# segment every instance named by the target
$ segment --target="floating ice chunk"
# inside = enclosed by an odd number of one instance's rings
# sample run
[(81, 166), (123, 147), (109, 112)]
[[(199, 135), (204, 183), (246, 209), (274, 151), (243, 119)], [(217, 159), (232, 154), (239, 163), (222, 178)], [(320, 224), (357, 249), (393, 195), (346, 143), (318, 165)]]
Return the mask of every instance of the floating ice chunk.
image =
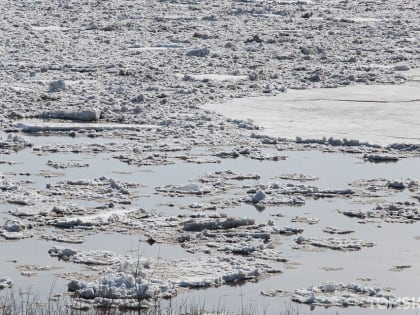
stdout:
[(183, 185), (174, 187), (174, 191), (182, 193), (191, 194), (202, 194), (209, 193), (211, 190), (206, 186), (201, 186), (197, 184), (185, 184), (187, 185)]
[(210, 50), (206, 47), (202, 48), (193, 49), (187, 52), (187, 56), (194, 57), (205, 57), (209, 55), (210, 54)]
[(356, 139), (345, 139), (347, 138), (340, 139), (336, 139), (332, 137), (328, 138), (324, 137), (320, 139), (304, 139), (300, 137), (296, 137), (296, 143), (313, 144), (327, 144), (333, 146), (351, 146), (349, 147), (357, 146), (355, 147), (362, 146), (377, 148), (379, 148), (382, 146), (374, 144), (371, 144), (367, 142), (363, 142)]
[(241, 281), (250, 279), (254, 279), (260, 276), (260, 271), (259, 273), (258, 269), (256, 269), (249, 271), (241, 270), (237, 270), (234, 272), (223, 276), (223, 280), (227, 283), (238, 281)]
[(186, 231), (197, 231), (210, 230), (227, 229), (231, 229), (236, 228), (242, 226), (251, 225), (255, 224), (255, 220), (248, 218), (228, 218), (222, 221), (220, 220), (211, 220), (195, 221), (185, 223), (183, 229)]
[(304, 174), (299, 174), (293, 173), (295, 174), (284, 174), (279, 176), (279, 178), (287, 180), (300, 181), (313, 181), (318, 180), (318, 177), (313, 176)]
[(100, 117), (102, 111), (96, 108), (91, 108), (89, 109), (85, 109), (73, 111), (55, 111), (45, 112), (41, 114), (41, 118), (58, 119), (72, 120), (77, 121), (98, 121)]
[[(317, 198), (329, 198), (341, 196), (345, 196), (354, 194), (354, 191), (350, 189), (321, 189), (315, 186), (297, 185), (293, 183), (288, 183), (286, 184), (273, 182), (275, 183), (269, 183), (265, 185), (259, 185), (255, 188), (248, 189), (247, 194), (249, 195), (242, 199), (243, 202), (266, 205), (289, 204), (304, 204), (305, 202), (304, 196), (307, 196)], [(264, 199), (260, 191), (264, 190)]]
[(89, 164), (85, 163), (75, 162), (64, 162), (66, 163), (60, 162), (56, 162), (49, 160), (48, 159), (47, 165), (56, 169), (75, 168), (80, 168), (89, 167)]
[(14, 220), (7, 220), (4, 224), (2, 228), (6, 231), (9, 232), (20, 232), (24, 230), (25, 229), (24, 225), (21, 224), (21, 222)]
[(216, 286), (221, 282), (219, 279), (204, 279), (199, 276), (195, 276), (197, 277), (191, 277), (183, 279), (178, 282), (179, 287), (196, 288), (203, 288), (207, 287)]
[(50, 83), (49, 86), (48, 92), (51, 93), (55, 93), (60, 92), (65, 90), (66, 86), (64, 80), (58, 80)]
[(295, 302), (314, 305), (324, 306), (328, 307), (333, 306), (346, 307), (350, 306), (369, 307), (403, 308), (408, 307), (415, 308), (419, 306), (419, 301), (414, 298), (401, 298), (394, 295), (377, 286), (371, 286), (373, 287), (352, 283), (346, 284), (334, 282), (327, 282), (319, 286), (312, 286), (307, 289), (297, 289), (292, 296), (292, 300)]
[(342, 229), (334, 227), (327, 226), (322, 230), (326, 233), (333, 234), (349, 234), (355, 232), (352, 230), (346, 229)]
[(277, 228), (273, 228), (274, 232), (276, 232), (282, 235), (288, 235), (286, 236), (294, 235), (298, 234), (303, 233), (304, 230), (300, 228), (288, 227), (284, 227), (279, 229)]
[(386, 154), (365, 154), (364, 157), (364, 159), (370, 162), (378, 163), (381, 162), (396, 162), (400, 159), (397, 157), (392, 155)]
[(215, 154), (215, 156), (222, 158), (235, 158), (239, 157), (240, 154), (235, 150), (231, 150), (233, 151), (222, 151)]
[(376, 244), (370, 242), (366, 242), (358, 239), (349, 239), (335, 238), (331, 238), (313, 237), (307, 238), (300, 236), (294, 241), (300, 245), (310, 245), (315, 247), (326, 248), (335, 250), (348, 251), (356, 251), (360, 250), (364, 247), (372, 247)]
[(7, 220), (0, 229), (0, 236), (1, 236), (8, 240), (15, 240), (32, 237), (32, 234), (31, 234), (27, 232), (27, 228), (22, 222), (15, 220)]
[(53, 247), (47, 252), (53, 257), (57, 257), (62, 258), (67, 260), (71, 257), (75, 255), (78, 252), (76, 251), (68, 248), (58, 247)]
[(397, 71), (406, 71), (410, 70), (410, 67), (408, 65), (404, 64), (402, 65), (398, 65), (394, 66), (394, 70)]
[(80, 130), (102, 132), (103, 131), (131, 130), (158, 128), (156, 125), (134, 124), (103, 123), (74, 122), (61, 123), (55, 122), (35, 121), (29, 120), (27, 121), (15, 123), (14, 126), (24, 132), (30, 133), (45, 132), (55, 132), (78, 131)]
[[(68, 291), (77, 292), (82, 301), (91, 299), (94, 307), (109, 305), (111, 298), (113, 305), (124, 307), (128, 305), (132, 307), (138, 306), (139, 300), (166, 298), (174, 296), (178, 288), (191, 288), (217, 286), (232, 282), (258, 279), (261, 275), (280, 272), (268, 265), (260, 263), (252, 258), (246, 259), (229, 256), (210, 256), (205, 257), (198, 257), (193, 259), (174, 261), (159, 260), (159, 264), (150, 264), (146, 267), (141, 260), (131, 259), (125, 260), (120, 257), (120, 263), (113, 265), (107, 269), (106, 275), (100, 276), (95, 282), (87, 282), (74, 279), (68, 283)], [(178, 267), (173, 268), (174, 264)]]
[(403, 181), (389, 181), (388, 183), (388, 187), (391, 188), (398, 189), (402, 189), (406, 188), (406, 187)]
[(1, 136), (0, 139), (0, 148), (10, 148), (8, 149), (15, 148), (20, 148), (29, 147), (33, 146), (32, 142), (31, 142), (27, 139), (24, 137), (17, 134), (9, 134), (5, 140)]
[(73, 236), (61, 235), (49, 234), (51, 235), (43, 235), (42, 238), (43, 239), (50, 241), (53, 241), (63, 243), (77, 244), (81, 244), (85, 241), (83, 239), (77, 236)]
[(208, 186), (191, 183), (192, 184), (178, 185), (179, 186), (173, 185), (169, 185), (162, 187), (156, 187), (156, 190), (166, 192), (170, 192), (182, 194), (188, 194), (203, 195), (212, 192), (212, 189)]
[(80, 296), (85, 299), (102, 298), (119, 299), (123, 300), (130, 299), (149, 299), (154, 298), (174, 296), (176, 293), (169, 282), (159, 281), (156, 279), (150, 279), (139, 277), (137, 278), (130, 274), (122, 273), (110, 274), (100, 278), (95, 282), (72, 281), (68, 285), (68, 290), (71, 291), (78, 292)]
[(11, 278), (6, 276), (7, 277), (0, 277), (0, 289), (2, 289), (9, 288), (13, 286), (13, 282)]
[(69, 29), (67, 28), (55, 25), (49, 25), (47, 26), (31, 26), (32, 30), (39, 31), (66, 31)]
[(264, 191), (259, 189), (258, 189), (254, 195), (253, 195), (251, 200), (252, 200), (253, 203), (257, 203), (265, 199), (266, 197), (266, 195)]
[(235, 254), (245, 255), (249, 255), (253, 253), (259, 251), (257, 250), (262, 249), (260, 245), (258, 244), (254, 245), (249, 243), (250, 242), (243, 242), (245, 243), (228, 244), (224, 246), (223, 251), (228, 252)]
[(378, 205), (373, 209), (364, 211), (358, 210), (352, 210), (342, 211), (343, 214), (349, 217), (355, 217), (360, 219), (373, 218), (382, 219), (387, 222), (408, 223), (412, 223), (420, 220), (420, 210), (415, 203), (405, 202), (397, 202), (393, 203)]
[(221, 171), (217, 171), (210, 173), (206, 173), (204, 177), (203, 175), (199, 180), (204, 183), (210, 183), (219, 181), (234, 180), (257, 180), (261, 177), (257, 174), (243, 174), (230, 170), (223, 170)]
[(70, 248), (58, 247), (53, 247), (47, 252), (53, 257), (57, 257), (66, 261), (71, 261), (75, 263), (90, 265), (111, 265), (115, 264), (120, 263), (122, 257), (109, 251), (101, 250), (76, 251), (76, 250)]
[(48, 184), (45, 194), (50, 195), (61, 195), (71, 199), (75, 198), (87, 200), (106, 200), (121, 203), (129, 203), (131, 198), (133, 197), (131, 193), (131, 188), (136, 188), (138, 184), (130, 182), (122, 182), (114, 180), (114, 179), (102, 176), (102, 177), (95, 178), (90, 180), (86, 179), (76, 180), (67, 180), (52, 184)]
[(117, 209), (115, 210), (107, 211), (102, 213), (96, 214), (79, 216), (75, 217), (68, 217), (55, 220), (50, 224), (57, 227), (66, 228), (70, 228), (78, 226), (102, 226), (124, 221), (129, 213), (133, 212), (136, 210)]
[(300, 216), (297, 216), (293, 218), (292, 217), (291, 222), (298, 223), (305, 223), (311, 225), (317, 224), (319, 221), (319, 219), (315, 218), (304, 217)]

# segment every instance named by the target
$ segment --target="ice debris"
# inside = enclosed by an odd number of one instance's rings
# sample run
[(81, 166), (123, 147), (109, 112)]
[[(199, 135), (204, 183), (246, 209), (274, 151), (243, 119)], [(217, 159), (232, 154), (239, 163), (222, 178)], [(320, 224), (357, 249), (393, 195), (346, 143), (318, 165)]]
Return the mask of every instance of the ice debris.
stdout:
[(28, 232), (28, 226), (27, 226), (21, 222), (16, 220), (6, 220), (4, 224), (0, 228), (0, 236), (1, 236), (8, 240), (15, 240), (32, 237), (33, 236), (32, 234)]
[(340, 212), (349, 217), (355, 217), (361, 219), (373, 219), (371, 218), (381, 219), (387, 222), (412, 223), (420, 220), (420, 209), (419, 205), (413, 202), (407, 202), (398, 202), (382, 204), (383, 205), (378, 204), (374, 209), (364, 211), (362, 210), (347, 210)]
[(70, 261), (74, 263), (90, 265), (112, 265), (116, 264), (120, 262), (122, 258), (121, 256), (109, 251), (103, 250), (98, 250), (78, 251), (70, 248), (62, 247), (53, 247), (48, 250), (49, 255), (53, 257), (57, 257), (65, 261)]
[(298, 185), (291, 183), (284, 184), (275, 182), (264, 185), (259, 185), (254, 188), (248, 189), (247, 193), (248, 195), (242, 199), (243, 202), (256, 204), (267, 205), (289, 204), (296, 205), (305, 204), (305, 197), (320, 198), (328, 198), (346, 196), (350, 196), (354, 194), (354, 191), (350, 189), (321, 189), (314, 186)]
[(196, 184), (194, 183), (189, 183), (191, 184), (177, 185), (168, 185), (161, 187), (156, 187), (156, 190), (160, 192), (173, 193), (179, 194), (182, 195), (188, 194), (199, 195), (203, 195), (208, 194), (212, 192), (212, 190), (209, 186)]
[(283, 174), (279, 176), (278, 177), (278, 178), (286, 180), (300, 181), (304, 182), (305, 181), (313, 181), (318, 180), (318, 177), (305, 174), (298, 174), (295, 173), (291, 174)]
[(400, 159), (396, 156), (395, 156), (388, 154), (365, 154), (364, 157), (364, 159), (370, 162), (378, 163), (385, 162), (396, 162)]
[(194, 220), (185, 223), (183, 229), (186, 231), (195, 231), (210, 230), (229, 229), (233, 229), (242, 226), (251, 225), (255, 224), (255, 220), (248, 218), (228, 218), (224, 220), (206, 220), (198, 221)]
[(9, 134), (6, 138), (0, 137), (0, 149), (22, 149), (26, 147), (30, 147), (33, 146), (33, 143), (24, 137), (17, 134)]
[(65, 82), (64, 80), (58, 80), (50, 82), (48, 92), (51, 93), (56, 93), (64, 91), (66, 87)]
[(9, 288), (13, 286), (13, 280), (9, 277), (5, 276), (7, 277), (0, 277), (0, 290), (2, 289)]
[(48, 196), (55, 196), (60, 195), (70, 199), (101, 200), (107, 200), (120, 203), (130, 203), (130, 199), (132, 198), (132, 189), (137, 187), (139, 184), (128, 182), (122, 182), (103, 176), (89, 180), (87, 179), (79, 180), (67, 180), (59, 182), (55, 184), (48, 184), (47, 189), (44, 193)]
[(102, 112), (98, 109), (93, 108), (91, 109), (84, 109), (76, 111), (57, 111), (45, 112), (41, 114), (40, 113), (40, 118), (57, 119), (69, 120), (78, 121), (84, 121), (89, 122), (94, 121), (98, 121)]
[(354, 231), (349, 229), (345, 229), (334, 227), (326, 226), (328, 227), (323, 228), (323, 232), (330, 234), (349, 234), (354, 232)]
[(79, 216), (67, 216), (63, 218), (58, 218), (53, 220), (49, 222), (50, 225), (61, 228), (87, 227), (99, 226), (103, 227), (114, 223), (121, 222), (123, 223), (127, 221), (129, 224), (129, 215), (134, 212), (137, 212), (137, 210), (127, 209), (114, 209), (107, 211), (102, 211), (96, 214), (87, 214)]
[[(68, 283), (68, 291), (76, 292), (80, 300), (89, 300), (94, 307), (99, 307), (111, 304), (121, 308), (131, 308), (138, 307), (138, 301), (173, 297), (182, 288), (202, 288), (222, 285), (239, 281), (254, 280), (271, 273), (276, 273), (280, 271), (265, 264), (233, 257), (199, 257), (187, 260), (169, 261), (164, 260), (154, 261), (146, 260), (141, 257), (137, 259), (120, 259), (120, 262), (110, 267), (95, 282), (87, 282), (75, 279)], [(174, 264), (178, 268), (173, 268)]]
[(371, 286), (361, 285), (354, 283), (345, 284), (336, 282), (326, 282), (319, 286), (312, 286), (307, 289), (300, 289), (295, 291), (291, 298), (294, 302), (327, 307), (335, 306), (342, 307), (347, 307), (352, 306), (380, 308), (401, 308), (409, 306), (412, 307), (418, 307), (419, 303), (418, 299), (412, 298), (400, 298), (385, 290), (377, 286)]
[(89, 164), (87, 163), (73, 162), (60, 162), (48, 160), (47, 165), (56, 169), (75, 168), (80, 168), (89, 167)]
[(280, 235), (288, 235), (297, 234), (304, 231), (300, 229), (286, 228), (278, 228), (270, 224), (256, 224), (254, 219), (244, 218), (219, 218), (199, 217), (184, 221), (183, 229), (178, 238), (179, 243), (181, 243), (183, 248), (190, 252), (203, 252), (209, 254), (213, 251), (222, 252), (230, 254), (238, 254), (265, 260), (280, 261), (287, 261), (282, 256), (280, 251), (276, 250), (272, 242)]
[(315, 218), (305, 217), (301, 216), (297, 216), (293, 218), (292, 217), (291, 222), (296, 223), (303, 223), (307, 224), (312, 225), (319, 223), (319, 219)]
[(371, 242), (366, 242), (362, 240), (356, 239), (331, 238), (315, 237), (309, 237), (299, 236), (295, 241), (299, 246), (295, 247), (299, 249), (301, 245), (309, 245), (314, 247), (325, 248), (334, 250), (347, 251), (356, 251), (360, 250), (365, 247), (373, 247), (375, 244)]

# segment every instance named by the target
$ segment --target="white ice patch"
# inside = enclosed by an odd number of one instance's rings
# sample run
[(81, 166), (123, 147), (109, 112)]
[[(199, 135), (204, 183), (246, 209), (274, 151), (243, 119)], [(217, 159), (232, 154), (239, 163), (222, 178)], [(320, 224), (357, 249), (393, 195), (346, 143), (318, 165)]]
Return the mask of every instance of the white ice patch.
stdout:
[(66, 31), (70, 29), (64, 27), (53, 25), (49, 25), (47, 26), (32, 26), (32, 30), (37, 31)]
[(169, 185), (161, 187), (156, 187), (157, 192), (158, 191), (170, 193), (186, 194), (201, 195), (208, 194), (213, 191), (212, 190), (209, 186), (196, 184), (194, 183), (190, 183), (192, 184), (178, 185)]
[(277, 96), (239, 99), (223, 104), (216, 104), (206, 105), (207, 109), (215, 110), (230, 118), (236, 118), (243, 119), (252, 118), (256, 124), (265, 128), (264, 133), (271, 136), (293, 139), (297, 137), (308, 138), (314, 138), (333, 137), (339, 139), (357, 139), (381, 145), (389, 145), (396, 142), (401, 143), (420, 143), (420, 126), (418, 122), (420, 118), (420, 83), (412, 82), (402, 85), (389, 85), (355, 86), (331, 89), (292, 90)]
[(292, 296), (293, 301), (300, 303), (315, 305), (328, 307), (333, 306), (346, 307), (351, 306), (370, 307), (393, 308), (398, 308), (409, 307), (416, 308), (420, 305), (418, 299), (412, 298), (400, 298), (381, 288), (376, 286), (369, 286), (352, 283), (346, 284), (334, 282), (327, 282), (319, 286), (312, 286), (307, 289), (302, 289), (296, 290)]
[[(45, 112), (40, 115), (41, 118), (54, 119), (59, 119), (79, 121), (88, 121), (86, 122), (94, 121), (98, 121), (100, 118), (101, 112), (102, 111), (96, 108), (89, 108), (87, 109), (76, 110), (70, 111), (53, 111)], [(59, 88), (58, 87), (54, 87), (51, 89), (55, 90)]]
[(9, 134), (6, 138), (0, 137), (0, 149), (3, 148), (20, 148), (29, 147), (33, 145), (29, 140), (22, 136), (15, 134)]
[(64, 123), (29, 120), (17, 122), (14, 126), (24, 132), (31, 133), (42, 132), (79, 131), (77, 130), (98, 131), (98, 132), (102, 131), (125, 130), (137, 130), (142, 129), (157, 128), (157, 126), (153, 125), (126, 124), (108, 123), (80, 123), (74, 122)]
[(104, 275), (93, 282), (74, 280), (68, 284), (69, 291), (77, 292), (82, 300), (91, 300), (94, 307), (107, 305), (112, 301), (113, 305), (122, 307), (129, 306), (126, 302), (130, 300), (130, 307), (137, 307), (140, 300), (166, 298), (175, 296), (178, 290), (182, 288), (202, 288), (219, 286), (224, 284), (257, 279), (266, 274), (280, 272), (265, 264), (259, 263), (254, 260), (225, 256), (227, 257), (201, 257), (187, 260), (171, 261), (164, 261), (160, 260), (155, 262), (146, 261), (142, 258), (126, 260), (122, 259), (120, 263), (109, 268)]
[(20, 186), (20, 184), (16, 182), (5, 177), (0, 177), (0, 190), (3, 191), (15, 191), (19, 190)]
[(22, 222), (15, 220), (7, 220), (0, 228), (0, 236), (8, 240), (17, 240), (32, 237), (32, 234), (27, 231), (27, 226), (22, 223)]
[(118, 222), (123, 222), (127, 219), (127, 215), (135, 210), (117, 209), (96, 214), (71, 217), (66, 217), (62, 219), (56, 219), (50, 224), (57, 227), (68, 228), (84, 226), (100, 226), (112, 224)]
[(70, 248), (60, 247), (53, 247), (47, 252), (53, 257), (57, 257), (66, 261), (71, 261), (74, 263), (90, 265), (114, 265), (120, 263), (123, 257), (112, 252), (103, 250), (98, 250), (78, 251)]
[(386, 222), (395, 223), (413, 223), (420, 220), (420, 209), (418, 204), (407, 202), (396, 202), (380, 205), (378, 204), (374, 209), (368, 210), (352, 210), (340, 211), (345, 215), (349, 217), (354, 217), (360, 219), (381, 219)]
[(376, 245), (371, 242), (366, 242), (362, 240), (356, 239), (333, 238), (313, 237), (307, 237), (301, 236), (294, 240), (298, 244), (297, 249), (301, 248), (302, 246), (309, 245), (314, 247), (325, 248), (334, 250), (347, 251), (358, 251), (365, 247), (372, 247)]
[(207, 74), (195, 74), (183, 75), (179, 74), (175, 76), (182, 78), (185, 80), (196, 80), (201, 81), (206, 80), (213, 81), (217, 81), (221, 82), (226, 81), (236, 81), (245, 80), (249, 77), (244, 75), (240, 75), (220, 74), (209, 73)]
[(250, 203), (261, 206), (270, 205), (288, 204), (297, 205), (305, 203), (305, 197), (322, 198), (328, 198), (353, 195), (354, 191), (350, 189), (323, 189), (313, 186), (309, 186), (301, 184), (285, 183), (287, 184), (273, 182), (263, 185), (261, 184), (254, 188), (249, 189), (246, 196), (240, 200), (243, 202)]

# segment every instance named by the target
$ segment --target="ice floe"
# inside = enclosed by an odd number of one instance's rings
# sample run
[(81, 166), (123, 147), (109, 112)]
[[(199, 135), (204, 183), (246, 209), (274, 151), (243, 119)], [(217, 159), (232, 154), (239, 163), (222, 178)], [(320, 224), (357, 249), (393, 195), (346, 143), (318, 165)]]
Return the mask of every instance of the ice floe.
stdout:
[(2, 289), (9, 288), (13, 286), (13, 280), (9, 277), (0, 277), (0, 290)]
[(344, 210), (340, 212), (346, 216), (365, 220), (372, 219), (381, 219), (386, 222), (413, 223), (420, 220), (420, 207), (417, 203), (411, 202), (395, 202), (393, 203), (379, 204), (374, 208), (370, 210)]
[(20, 221), (14, 220), (7, 220), (0, 228), (0, 236), (8, 240), (17, 240), (31, 237), (34, 235), (33, 234), (29, 232), (30, 226), (25, 225), (25, 224)]
[(248, 196), (244, 197), (241, 201), (261, 205), (268, 205), (289, 204), (294, 205), (305, 204), (305, 197), (320, 198), (344, 197), (353, 195), (355, 192), (350, 189), (321, 189), (314, 186), (298, 185), (291, 183), (284, 184), (275, 182), (264, 185), (260, 185), (255, 188), (252, 188), (247, 191)]
[(312, 286), (307, 289), (303, 289), (295, 290), (291, 299), (296, 302), (327, 307), (335, 306), (344, 307), (355, 306), (369, 308), (382, 308), (386, 309), (391, 308), (417, 307), (419, 302), (414, 298), (404, 298), (396, 296), (388, 291), (376, 286), (369, 286), (352, 283), (347, 284), (335, 282), (326, 282), (319, 286)]
[(6, 138), (0, 137), (0, 149), (22, 149), (26, 147), (32, 147), (33, 143), (24, 137), (20, 135), (16, 134), (9, 134)]
[(303, 246), (309, 245), (314, 247), (332, 249), (332, 250), (349, 251), (356, 251), (360, 250), (365, 247), (372, 247), (376, 245), (372, 242), (368, 242), (358, 239), (331, 238), (315, 237), (308, 237), (300, 236), (294, 241), (299, 245), (294, 248), (300, 249)]
[(58, 119), (78, 121), (85, 121), (89, 122), (94, 121), (98, 121), (100, 117), (101, 111), (98, 109), (81, 109), (83, 110), (75, 111), (57, 111), (45, 112), (41, 114), (40, 113), (40, 118), (47, 119)]
[(119, 203), (130, 203), (130, 199), (132, 198), (132, 192), (134, 188), (138, 187), (138, 183), (120, 182), (111, 178), (103, 177), (103, 176), (89, 180), (67, 180), (59, 182), (56, 184), (48, 184), (44, 193), (48, 196), (63, 196), (68, 199), (102, 200), (106, 200)]
[(160, 192), (173, 193), (180, 195), (186, 195), (190, 194), (195, 195), (203, 195), (208, 194), (212, 192), (212, 188), (208, 186), (204, 185), (194, 184), (196, 183), (189, 183), (191, 184), (179, 185), (168, 185), (161, 187), (156, 187), (156, 190)]
[[(93, 307), (112, 306), (123, 308), (138, 308), (140, 302), (154, 299), (174, 297), (179, 290), (191, 288), (204, 288), (242, 281), (253, 281), (259, 278), (280, 271), (267, 265), (251, 260), (245, 260), (227, 256), (207, 258), (200, 257), (188, 260), (168, 261), (161, 260), (157, 261), (147, 260), (141, 257), (137, 259), (121, 259), (120, 262), (108, 268), (103, 276), (99, 276), (96, 281), (90, 282), (74, 279), (68, 283), (68, 290), (77, 293), (78, 299), (83, 300)], [(175, 264), (178, 268), (169, 268)]]

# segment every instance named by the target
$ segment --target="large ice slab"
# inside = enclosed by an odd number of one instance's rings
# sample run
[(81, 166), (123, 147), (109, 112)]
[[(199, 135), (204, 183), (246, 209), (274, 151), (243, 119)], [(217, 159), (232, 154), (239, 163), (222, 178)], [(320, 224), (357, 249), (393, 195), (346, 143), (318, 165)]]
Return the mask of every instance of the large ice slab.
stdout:
[(251, 118), (256, 124), (266, 128), (263, 132), (267, 135), (292, 139), (297, 137), (306, 138), (318, 138), (327, 137), (355, 139), (385, 146), (394, 143), (420, 143), (420, 126), (418, 122), (420, 118), (420, 84), (414, 81), (403, 85), (388, 85), (354, 86), (328, 89), (290, 90), (286, 93), (275, 96), (239, 99), (223, 104), (210, 104), (205, 107), (220, 112), (230, 118), (247, 119)]

